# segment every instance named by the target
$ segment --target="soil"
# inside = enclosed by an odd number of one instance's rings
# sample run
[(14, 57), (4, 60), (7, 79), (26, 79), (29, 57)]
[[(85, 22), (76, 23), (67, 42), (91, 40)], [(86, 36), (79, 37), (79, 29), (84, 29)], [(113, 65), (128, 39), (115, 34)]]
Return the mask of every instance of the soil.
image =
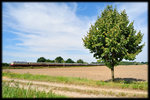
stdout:
[[(60, 76), (73, 77), (77, 77), (90, 79), (95, 80), (100, 80), (107, 81), (111, 79), (111, 71), (108, 67), (104, 66), (93, 66), (91, 67), (73, 67), (53, 68), (49, 68), (29, 69), (3, 69), (3, 71), (8, 71), (16, 73), (26, 73), (37, 74), (55, 76)], [(148, 65), (120, 65), (114, 68), (115, 79), (131, 80), (148, 81)]]

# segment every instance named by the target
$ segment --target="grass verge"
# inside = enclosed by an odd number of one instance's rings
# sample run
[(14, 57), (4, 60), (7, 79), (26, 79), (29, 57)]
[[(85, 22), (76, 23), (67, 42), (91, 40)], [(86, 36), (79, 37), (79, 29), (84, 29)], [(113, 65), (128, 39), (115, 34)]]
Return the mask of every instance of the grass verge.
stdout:
[(7, 77), (12, 78), (24, 79), (31, 80), (44, 81), (55, 82), (66, 83), (70, 84), (83, 85), (93, 86), (97, 87), (114, 88), (132, 89), (141, 90), (148, 90), (148, 82), (136, 82), (134, 81), (130, 83), (128, 83), (125, 81), (110, 82), (100, 81), (94, 80), (90, 80), (85, 78), (69, 77), (55, 76), (39, 75), (33, 75), (28, 73), (22, 74), (7, 72), (3, 72), (2, 75)]
[(18, 84), (15, 84), (15, 86), (11, 87), (9, 82), (3, 82), (2, 85), (2, 98), (66, 98), (66, 96), (58, 95), (54, 93), (52, 93), (52, 91), (47, 92), (43, 91), (39, 91), (34, 89), (34, 90), (30, 88), (26, 89), (22, 88), (20, 88)]

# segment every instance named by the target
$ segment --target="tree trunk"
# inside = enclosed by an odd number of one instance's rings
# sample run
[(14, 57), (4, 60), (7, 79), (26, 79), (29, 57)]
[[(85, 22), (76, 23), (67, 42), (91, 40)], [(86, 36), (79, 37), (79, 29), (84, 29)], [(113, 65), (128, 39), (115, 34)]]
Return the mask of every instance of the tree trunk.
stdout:
[(112, 81), (114, 81), (114, 67), (113, 65), (111, 69), (112, 77)]

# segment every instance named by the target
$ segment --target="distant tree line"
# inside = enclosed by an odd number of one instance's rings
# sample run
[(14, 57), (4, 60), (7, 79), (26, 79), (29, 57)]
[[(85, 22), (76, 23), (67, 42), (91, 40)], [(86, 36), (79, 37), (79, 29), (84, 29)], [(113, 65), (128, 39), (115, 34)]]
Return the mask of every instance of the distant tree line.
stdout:
[[(83, 63), (86, 64), (84, 63), (88, 64), (89, 63), (85, 62), (81, 59), (77, 60), (76, 62), (74, 61), (70, 58), (69, 57), (66, 61), (60, 56), (58, 57), (56, 57), (55, 60), (46, 59), (43, 57), (38, 58), (37, 61), (38, 62), (44, 62), (57, 63)], [(148, 64), (148, 62), (134, 62), (122, 61), (118, 64), (121, 65), (137, 65)], [(91, 62), (91, 64), (104, 64), (104, 62), (97, 60), (97, 62)], [(9, 67), (10, 65), (10, 63), (2, 63), (2, 66), (5, 67)]]
[(141, 62), (141, 64), (148, 64), (148, 62)]
[(65, 60), (60, 56), (58, 57), (57, 57), (53, 60), (47, 59), (43, 57), (38, 58), (37, 61), (38, 62), (44, 62), (57, 63), (86, 63), (88, 62), (84, 62), (82, 59), (78, 59), (76, 62), (74, 61), (70, 58), (69, 58), (66, 60)]
[(118, 64), (121, 65), (137, 65), (148, 64), (148, 62), (130, 62), (126, 61), (122, 61)]
[[(148, 62), (132, 62), (126, 61), (123, 61), (119, 62), (119, 65), (137, 65), (148, 64)], [(104, 62), (100, 60), (97, 60), (97, 62), (93, 62), (91, 63), (104, 64)]]
[(2, 63), (2, 66), (9, 66), (11, 64), (7, 63)]

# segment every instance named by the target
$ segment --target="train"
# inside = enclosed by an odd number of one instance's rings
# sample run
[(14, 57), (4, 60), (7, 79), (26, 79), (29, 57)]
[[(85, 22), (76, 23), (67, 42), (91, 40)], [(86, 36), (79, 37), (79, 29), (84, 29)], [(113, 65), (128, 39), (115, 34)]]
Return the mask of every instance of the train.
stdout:
[(77, 63), (56, 63), (42, 62), (19, 62), (15, 61), (11, 63), (10, 66), (102, 66), (105, 64), (91, 64)]

